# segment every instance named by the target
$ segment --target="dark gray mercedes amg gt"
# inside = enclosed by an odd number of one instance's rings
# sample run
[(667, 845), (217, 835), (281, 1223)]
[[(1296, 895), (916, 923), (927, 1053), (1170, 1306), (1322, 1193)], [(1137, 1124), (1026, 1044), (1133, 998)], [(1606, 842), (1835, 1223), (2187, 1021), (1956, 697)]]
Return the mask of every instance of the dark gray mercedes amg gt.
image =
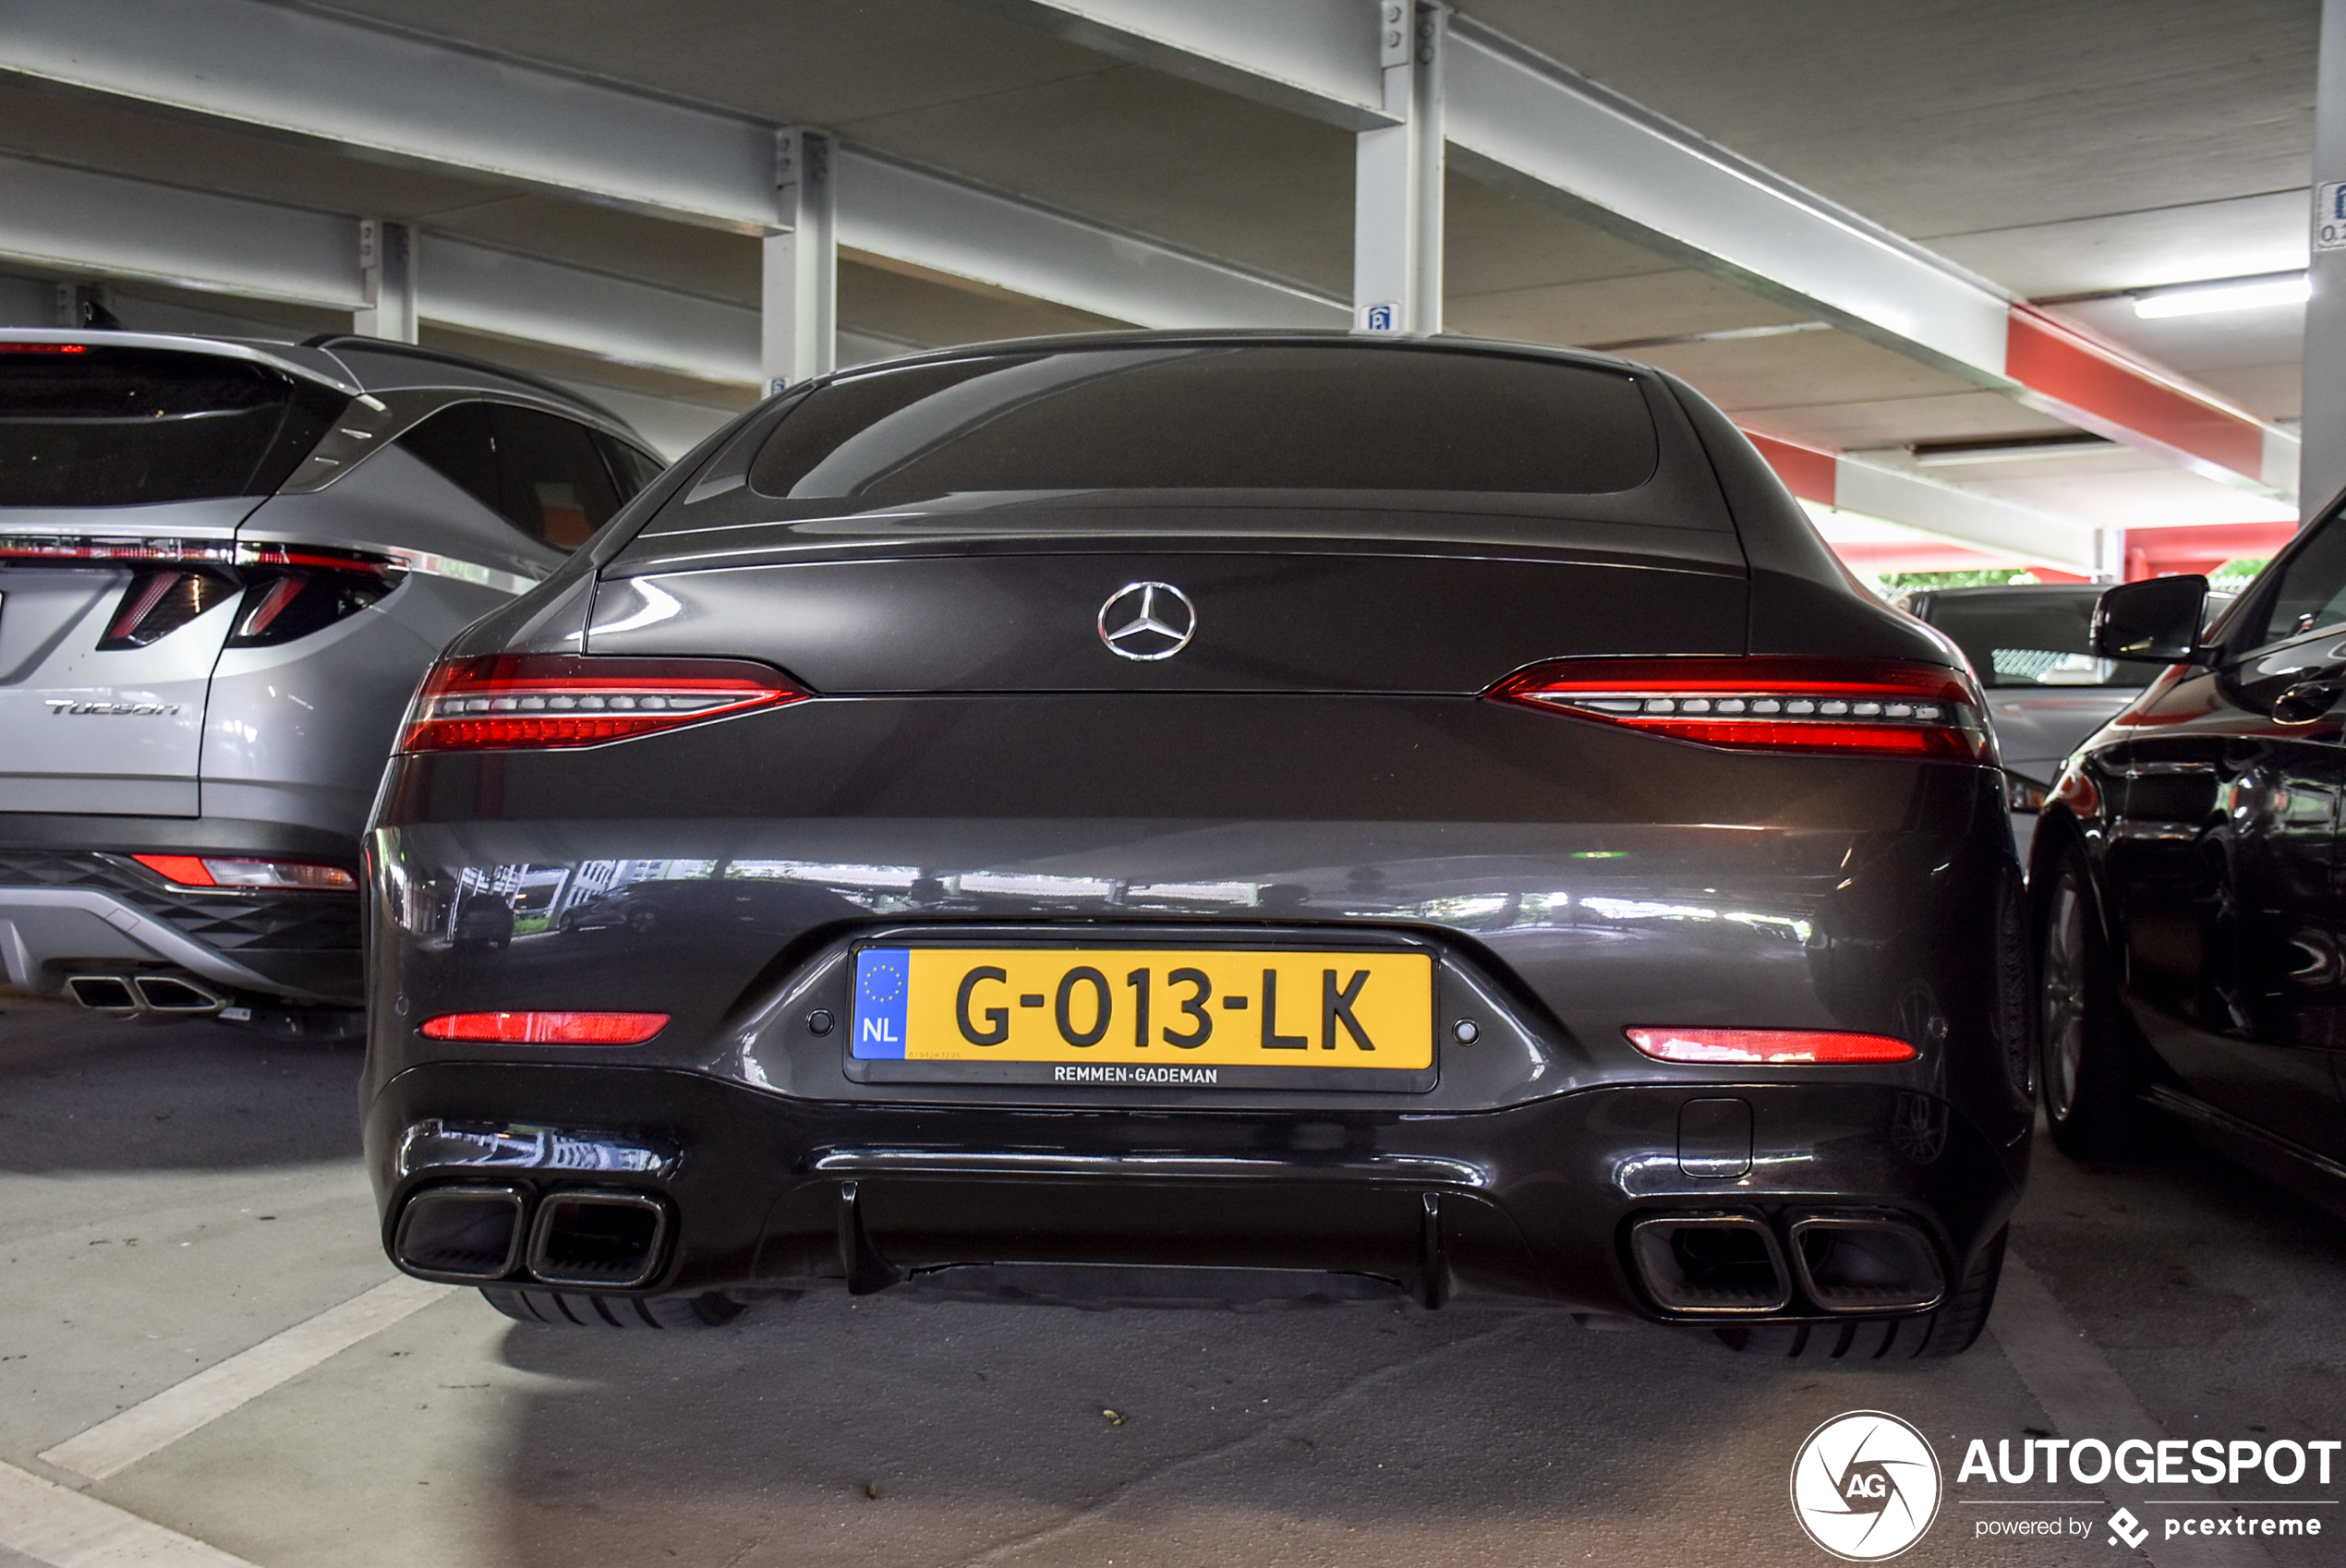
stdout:
[[(820, 1286), (1079, 1302), (1518, 1304), (1711, 1326), (1735, 1345), (1821, 1356), (1952, 1355), (1979, 1332), (2025, 1171), (2033, 1098), (2026, 942), (2001, 776), (1960, 652), (1855, 585), (1742, 435), (1683, 383), (1617, 359), (1503, 344), (1280, 334), (1130, 334), (960, 349), (836, 375), (768, 401), (655, 482), (549, 582), (458, 639), (417, 694), (370, 831), (369, 1147), (390, 1255), (419, 1277), (471, 1284), (524, 1321), (685, 1327)], [(451, 914), (490, 898), (511, 906), (510, 941), (462, 942)]]

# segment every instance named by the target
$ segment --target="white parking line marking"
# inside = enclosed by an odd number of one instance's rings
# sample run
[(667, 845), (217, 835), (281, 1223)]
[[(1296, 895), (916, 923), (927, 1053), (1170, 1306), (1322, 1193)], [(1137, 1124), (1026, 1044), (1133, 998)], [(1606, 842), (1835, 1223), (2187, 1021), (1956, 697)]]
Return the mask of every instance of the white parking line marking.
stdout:
[(0, 1464), (0, 1544), (54, 1568), (253, 1568), (242, 1559), (114, 1506), (7, 1465)]
[[(2038, 1276), (2009, 1250), (1988, 1331), (2061, 1435), (2098, 1437), (2113, 1443), (2121, 1438), (2139, 1437), (2155, 1442), (2168, 1434), (2083, 1332), (2073, 1323)], [(2138, 1550), (2158, 1568), (2271, 1568), (2271, 1559), (2255, 1540), (2193, 1538), (2152, 1538)], [(2109, 1502), (2146, 1505), (2154, 1502), (2114, 1481), (2100, 1489)], [(2190, 1504), (2210, 1514), (2227, 1513), (2234, 1506), (2228, 1501), (2211, 1497)]]
[(94, 1480), (103, 1480), (454, 1291), (454, 1287), (399, 1276), (283, 1332), (124, 1411), (40, 1454), (42, 1460)]

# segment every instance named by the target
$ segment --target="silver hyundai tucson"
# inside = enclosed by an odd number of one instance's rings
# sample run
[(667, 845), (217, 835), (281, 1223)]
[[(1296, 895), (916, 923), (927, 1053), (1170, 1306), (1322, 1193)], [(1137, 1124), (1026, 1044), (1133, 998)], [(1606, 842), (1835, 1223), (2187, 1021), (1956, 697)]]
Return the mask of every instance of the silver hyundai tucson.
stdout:
[(405, 703), (432, 657), (453, 633), (543, 579), (662, 468), (641, 437), (604, 410), (557, 386), (453, 356), (358, 336), (323, 336), (297, 345), (130, 332), (0, 330), (0, 959), (8, 984), (127, 1016), (213, 1016), (304, 1037), (356, 1033), (360, 998), (357, 840)]

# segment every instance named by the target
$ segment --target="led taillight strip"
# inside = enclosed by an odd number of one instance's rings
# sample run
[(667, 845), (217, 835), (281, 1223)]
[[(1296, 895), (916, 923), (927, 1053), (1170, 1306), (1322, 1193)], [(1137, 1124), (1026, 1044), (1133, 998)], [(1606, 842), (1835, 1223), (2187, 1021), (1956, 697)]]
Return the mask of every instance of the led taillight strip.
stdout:
[(811, 694), (764, 665), (727, 659), (638, 659), (507, 655), (443, 661), (429, 673), (411, 707), (398, 747), (403, 753), (571, 747), (594, 745), (803, 700)]
[(308, 545), (163, 537), (139, 538), (62, 536), (0, 536), (0, 562), (114, 562), (144, 565), (291, 567), (358, 573), (373, 576), (395, 575), (405, 569), (405, 563), (387, 555)]
[(1872, 754), (1993, 763), (1993, 745), (1981, 717), (1982, 703), (1965, 675), (1941, 667), (1909, 662), (1792, 657), (1566, 660), (1537, 666), (1511, 677), (1487, 694), (1490, 698), (1702, 744), (1741, 749)]

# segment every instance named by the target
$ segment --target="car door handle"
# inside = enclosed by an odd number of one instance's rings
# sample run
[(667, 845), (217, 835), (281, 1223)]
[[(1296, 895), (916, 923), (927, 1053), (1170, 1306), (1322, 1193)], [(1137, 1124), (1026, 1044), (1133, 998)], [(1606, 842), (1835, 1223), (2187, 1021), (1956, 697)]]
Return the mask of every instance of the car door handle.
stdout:
[(2346, 687), (2334, 681), (2309, 681), (2296, 683), (2284, 690), (2274, 703), (2270, 716), (2276, 723), (2292, 727), (2312, 725), (2330, 711)]

